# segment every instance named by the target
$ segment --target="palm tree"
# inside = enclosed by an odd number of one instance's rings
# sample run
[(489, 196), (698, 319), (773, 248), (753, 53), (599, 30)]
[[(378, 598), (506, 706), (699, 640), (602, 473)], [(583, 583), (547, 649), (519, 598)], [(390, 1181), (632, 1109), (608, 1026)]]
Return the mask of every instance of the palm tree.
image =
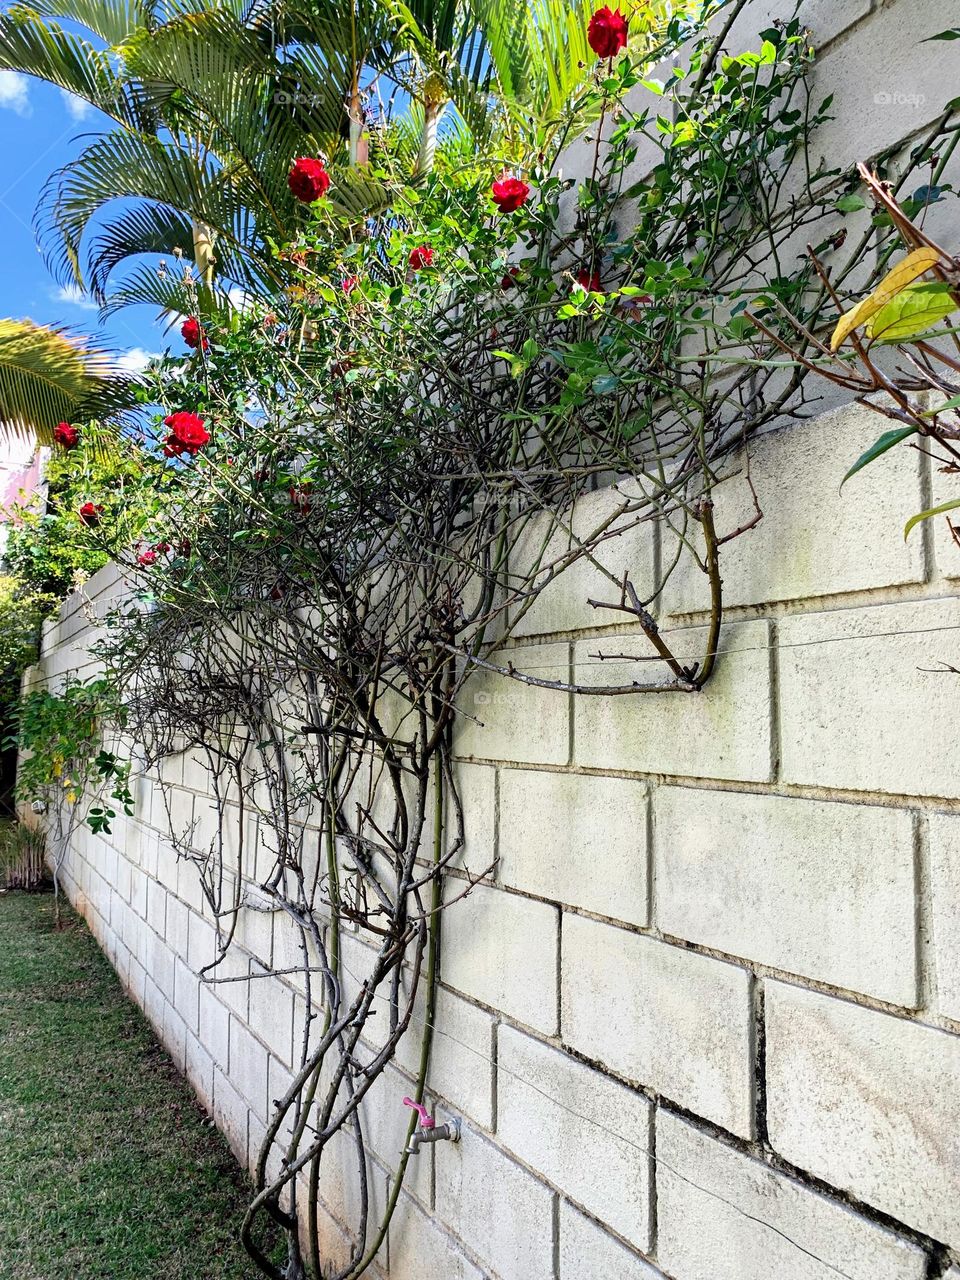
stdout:
[[(300, 8), (280, 0), (242, 6), (230, 0), (43, 0), (0, 15), (0, 67), (35, 75), (84, 98), (106, 114), (113, 126), (48, 180), (37, 217), (52, 269), (62, 282), (81, 286), (109, 309), (147, 301), (168, 312), (227, 310), (230, 285), (258, 294), (282, 287), (287, 273), (275, 250), (295, 237), (302, 214), (285, 181), (297, 155), (323, 155), (333, 177), (332, 206), (349, 226), (388, 206), (398, 183), (420, 178), (433, 166), (444, 129), (460, 154), (466, 142), (504, 158), (521, 159), (523, 131), (537, 150), (595, 64), (586, 43), (588, 0), (432, 0), (317, 0)], [(363, 108), (384, 86), (406, 104), (399, 132), (420, 134), (408, 171), (384, 178), (383, 130), (365, 130)], [(141, 261), (114, 287), (114, 270), (146, 254), (169, 254), (177, 247), (192, 254), (196, 272), (186, 294), (180, 275)], [(647, 17), (670, 6), (661, 1), (639, 7)], [(56, 19), (80, 25), (88, 34), (75, 36)]]
[[(223, 307), (229, 285), (256, 292), (281, 287), (285, 272), (272, 249), (294, 237), (302, 214), (285, 181), (296, 156), (323, 154), (335, 181), (331, 199), (336, 213), (354, 221), (387, 205), (392, 189), (362, 164), (361, 84), (389, 61), (387, 35), (396, 24), (381, 0), (358, 0), (350, 7), (328, 0), (299, 11), (282, 3), (243, 12), (232, 6), (155, 7), (133, 2), (119, 10), (102, 0), (50, 0), (38, 9), (14, 9), (0, 17), (0, 67), (39, 76), (87, 100), (110, 116), (114, 126), (50, 179), (42, 196), (38, 220), (55, 275), (106, 302), (108, 281), (118, 265), (137, 255), (192, 248), (203, 308)], [(182, 309), (185, 301), (179, 279), (141, 264), (114, 292), (111, 307), (147, 300), (166, 310)], [(86, 27), (88, 38), (65, 32), (56, 16)], [(119, 200), (136, 202), (116, 215), (106, 208)], [(82, 258), (84, 237), (94, 220), (99, 222)], [(215, 289), (213, 267), (224, 289)]]

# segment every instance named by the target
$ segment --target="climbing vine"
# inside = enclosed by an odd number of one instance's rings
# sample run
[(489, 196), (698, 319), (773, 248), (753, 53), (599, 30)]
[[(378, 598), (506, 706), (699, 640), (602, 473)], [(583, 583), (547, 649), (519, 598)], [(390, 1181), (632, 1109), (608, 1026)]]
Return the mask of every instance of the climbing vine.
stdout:
[[(799, 244), (809, 233), (840, 279), (894, 233), (880, 224), (844, 259), (844, 177), (811, 160), (816, 129), (830, 108), (809, 95), (810, 44), (797, 21), (772, 25), (746, 54), (726, 51), (728, 24), (677, 49), (678, 29), (665, 35), (663, 82), (625, 55), (611, 14), (590, 99), (569, 109), (597, 121), (585, 180), (563, 176), (563, 129), (551, 154), (535, 151), (505, 172), (496, 157), (437, 171), (400, 195), (387, 215), (360, 226), (339, 222), (324, 199), (330, 180), (320, 159), (297, 161), (290, 187), (305, 206), (301, 236), (275, 251), (296, 273), (285, 295), (252, 303), (228, 326), (205, 314), (190, 264), (178, 264), (190, 357), (160, 364), (149, 398), (164, 406), (141, 443), (150, 501), (119, 558), (134, 590), (114, 612), (99, 652), (138, 766), (162, 778), (171, 756), (204, 768), (216, 810), (214, 827), (179, 817), (173, 789), (158, 781), (177, 853), (193, 870), (217, 941), (201, 974), (208, 983), (244, 981), (232, 954), (251, 912), (270, 912), (292, 943), (273, 970), (300, 988), (304, 1012), (296, 1065), (267, 1125), (242, 1239), (262, 1272), (276, 1280), (360, 1277), (382, 1246), (410, 1157), (399, 1155), (384, 1212), (372, 1212), (367, 1147), (371, 1112), (403, 1105), (387, 1094), (385, 1073), (405, 1036), (418, 1036), (407, 1149), (426, 1099), (440, 965), (440, 918), (492, 868), (464, 864), (465, 824), (457, 761), (457, 733), (481, 712), (466, 692), (477, 670), (579, 696), (705, 696), (721, 636), (723, 549), (763, 515), (734, 530), (715, 526), (713, 491), (742, 466), (743, 447), (759, 428), (808, 407), (807, 364), (776, 359), (796, 320), (817, 330), (835, 313), (835, 294)], [(575, 569), (589, 570), (596, 626), (629, 626), (648, 647), (625, 682), (594, 685), (524, 669), (513, 639), (551, 586)], [(610, 567), (617, 538), (657, 522), (707, 578), (711, 608), (699, 659), (679, 659), (654, 617), (675, 556), (652, 579)], [(359, 1190), (349, 1249), (340, 1257), (326, 1255), (318, 1207), (331, 1179), (350, 1177)], [(81, 516), (91, 538), (118, 537), (106, 495), (91, 494)], [(280, 1261), (264, 1242), (268, 1219), (285, 1229), (288, 1255)], [(655, 106), (634, 109), (632, 92), (643, 76)]]
[(102, 745), (105, 728), (122, 728), (124, 716), (114, 684), (105, 678), (83, 681), (70, 677), (57, 693), (43, 687), (30, 691), (20, 702), (15, 743), (20, 751), (17, 785), (18, 799), (48, 816), (48, 857), (53, 876), (58, 924), (60, 871), (79, 821), (85, 818), (93, 831), (109, 834), (118, 809), (132, 816), (133, 798), (130, 788), (131, 763)]

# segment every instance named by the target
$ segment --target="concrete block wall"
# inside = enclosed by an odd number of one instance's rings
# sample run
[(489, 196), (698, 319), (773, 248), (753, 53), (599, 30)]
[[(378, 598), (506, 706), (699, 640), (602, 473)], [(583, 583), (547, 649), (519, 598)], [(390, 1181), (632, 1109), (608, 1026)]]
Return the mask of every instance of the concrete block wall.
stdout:
[[(760, 446), (776, 485), (776, 547), (762, 525), (730, 546), (728, 578), (742, 581), (751, 555), (765, 556), (766, 598), (731, 604), (718, 675), (704, 692), (590, 700), (482, 678), (464, 690), (474, 722), (461, 738), (471, 871), (496, 862), (495, 872), (443, 916), (442, 986), (429, 1091), (438, 1111), (463, 1117), (464, 1142), (424, 1152), (410, 1176), (381, 1258), (391, 1277), (717, 1277), (929, 1278), (960, 1253), (960, 772), (950, 766), (957, 688), (937, 667), (955, 659), (960, 610), (955, 584), (960, 551), (929, 536), (907, 581), (886, 547), (899, 543), (903, 509), (918, 509), (930, 477), (896, 457), (877, 465), (871, 486), (835, 491), (857, 440), (881, 424), (856, 406), (769, 435)], [(236, 948), (211, 984), (198, 975), (214, 954), (213, 929), (191, 865), (175, 857), (159, 779), (139, 778), (136, 818), (119, 820), (110, 838), (79, 830), (65, 869), (67, 888), (126, 984), (244, 1162), (253, 1162), (272, 1102), (289, 1080), (303, 1011), (302, 992), (266, 970), (285, 967), (292, 943), (284, 916), (245, 910)], [(525, 636), (510, 652), (518, 670), (591, 673), (599, 652), (642, 652), (643, 636), (616, 628)], [(96, 617), (123, 588), (107, 569), (47, 632), (39, 679), (93, 670), (84, 654)], [(398, 1153), (414, 1055), (403, 1050), (367, 1111), (373, 1198), (384, 1201)], [(175, 756), (163, 768), (176, 827), (199, 819), (211, 802), (200, 763)], [(330, 1250), (346, 1246), (335, 1220), (349, 1215), (351, 1170), (334, 1162), (326, 1192)], [(664, 611), (660, 623), (675, 641), (698, 636), (704, 616), (695, 608)], [(362, 969), (362, 939), (348, 937), (343, 952), (353, 973)], [(803, 578), (802, 530), (814, 530), (818, 549)], [(448, 881), (451, 898), (464, 888), (458, 871)], [(851, 544), (858, 522), (871, 538)]]
[[(496, 870), (443, 917), (441, 987), (429, 1088), (438, 1117), (461, 1116), (464, 1141), (425, 1150), (412, 1167), (374, 1271), (400, 1280), (923, 1280), (960, 1275), (960, 773), (955, 757), (958, 679), (937, 669), (958, 662), (960, 550), (931, 524), (903, 543), (903, 522), (946, 483), (917, 453), (896, 450), (837, 493), (842, 474), (886, 423), (849, 405), (765, 435), (749, 451), (764, 521), (725, 550), (726, 619), (717, 674), (703, 694), (592, 698), (552, 693), (480, 674), (463, 692), (467, 720), (458, 742), (471, 871)], [(137, 781), (137, 812), (108, 838), (78, 832), (64, 872), (69, 894), (243, 1162), (253, 1160), (274, 1099), (289, 1080), (304, 997), (294, 982), (264, 973), (285, 967), (295, 942), (284, 916), (246, 909), (233, 953), (211, 983), (198, 973), (213, 957), (213, 930), (192, 865), (176, 858), (158, 778)], [(952, 20), (944, 5), (903, 0), (809, 0), (801, 10), (823, 46), (817, 84), (837, 93), (836, 121), (817, 147), (846, 161), (916, 135), (938, 108), (960, 65), (955, 45), (919, 43)], [(607, 587), (582, 570), (555, 585), (508, 646), (515, 667), (542, 675), (615, 683), (638, 668), (595, 655), (646, 652), (642, 634), (603, 622), (583, 601)], [(399, 1152), (413, 1054), (403, 1049), (365, 1109), (372, 1203), (385, 1203)], [(71, 601), (47, 634), (37, 680), (90, 670), (91, 618), (123, 589), (109, 569), (89, 583), (90, 606)], [(662, 599), (658, 621), (682, 655), (699, 651), (706, 619), (703, 583), (683, 564)], [(200, 761), (176, 756), (162, 767), (174, 825), (208, 839), (209, 784)], [(329, 1256), (344, 1254), (354, 1189), (348, 1161), (333, 1150), (322, 1190)], [(672, 549), (655, 529), (631, 547), (610, 547), (641, 586)], [(717, 492), (720, 531), (739, 525), (749, 494), (736, 479)], [(343, 955), (356, 972), (363, 940), (348, 934)], [(447, 883), (451, 899), (465, 887), (457, 871)]]

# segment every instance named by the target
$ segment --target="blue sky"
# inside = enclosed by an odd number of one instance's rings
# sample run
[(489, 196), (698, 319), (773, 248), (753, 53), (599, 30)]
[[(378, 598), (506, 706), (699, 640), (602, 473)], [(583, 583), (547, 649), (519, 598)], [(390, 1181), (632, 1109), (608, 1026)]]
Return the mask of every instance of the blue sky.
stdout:
[(155, 353), (170, 345), (180, 348), (181, 342), (175, 330), (166, 334), (149, 307), (128, 308), (101, 327), (95, 305), (76, 293), (65, 292), (49, 273), (37, 244), (32, 224), (34, 211), (42, 188), (49, 175), (82, 149), (85, 142), (110, 123), (93, 108), (52, 86), (6, 71), (0, 71), (0, 153), (4, 161), (0, 178), (0, 242), (3, 246), (4, 267), (0, 292), (0, 317), (28, 318), (40, 323), (66, 324), (94, 334), (111, 347), (126, 353), (125, 361), (131, 369), (142, 363), (146, 353)]

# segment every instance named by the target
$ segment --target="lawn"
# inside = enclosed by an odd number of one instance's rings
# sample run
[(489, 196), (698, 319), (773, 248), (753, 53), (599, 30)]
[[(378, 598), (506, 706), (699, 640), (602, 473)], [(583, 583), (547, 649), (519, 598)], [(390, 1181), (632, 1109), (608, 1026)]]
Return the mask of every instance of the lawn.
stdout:
[(249, 1189), (222, 1136), (209, 1125), (192, 1092), (158, 1044), (144, 1017), (127, 999), (113, 971), (82, 922), (68, 910), (62, 932), (52, 930), (52, 897), (12, 893), (0, 896), (0, 1278), (8, 1280), (210, 1280), (246, 1280), (257, 1274), (236, 1238)]

